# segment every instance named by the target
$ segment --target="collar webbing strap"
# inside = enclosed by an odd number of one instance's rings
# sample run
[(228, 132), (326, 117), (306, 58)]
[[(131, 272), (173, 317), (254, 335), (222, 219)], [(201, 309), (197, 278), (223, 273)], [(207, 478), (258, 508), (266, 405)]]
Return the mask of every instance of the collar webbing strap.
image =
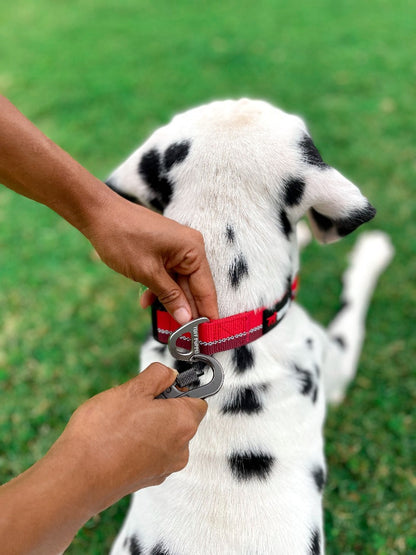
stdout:
[[(295, 278), (288, 288), (283, 298), (279, 300), (270, 308), (263, 307), (255, 310), (242, 313), (204, 323), (199, 326), (199, 335), (200, 353), (209, 355), (243, 346), (257, 339), (271, 330), (284, 318), (296, 293), (299, 279)], [(177, 330), (180, 326), (157, 300), (152, 306), (153, 337), (161, 343), (167, 344), (171, 333)], [(177, 342), (177, 346), (189, 349), (190, 341), (190, 334), (185, 334)]]

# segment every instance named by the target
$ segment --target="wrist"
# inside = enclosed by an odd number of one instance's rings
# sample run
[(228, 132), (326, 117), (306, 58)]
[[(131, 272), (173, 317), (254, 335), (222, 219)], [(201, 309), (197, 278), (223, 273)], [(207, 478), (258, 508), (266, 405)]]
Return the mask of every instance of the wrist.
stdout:
[(71, 208), (71, 213), (67, 219), (73, 225), (93, 244), (99, 237), (103, 236), (107, 233), (113, 235), (116, 230), (122, 229), (124, 224), (126, 225), (126, 236), (127, 236), (132, 217), (130, 212), (133, 206), (137, 217), (150, 210), (142, 206), (130, 203), (111, 189), (105, 183), (90, 175), (89, 182), (84, 180), (83, 185), (83, 192), (79, 199), (74, 199), (73, 204), (75, 208)]
[(105, 221), (100, 215), (108, 213), (111, 205), (118, 196), (101, 181), (90, 173), (76, 162), (72, 161), (71, 165), (59, 184), (57, 184), (56, 195), (50, 194), (43, 203), (49, 207), (65, 219), (89, 239), (91, 234), (93, 234), (101, 219), (101, 227)]
[(0, 488), (0, 538), (5, 552), (16, 553), (46, 554), (64, 551), (68, 546), (77, 532), (93, 514), (87, 501), (88, 489), (84, 478), (79, 476), (83, 466), (82, 461), (78, 460), (75, 452), (68, 453), (52, 448), (48, 454), (23, 473)]

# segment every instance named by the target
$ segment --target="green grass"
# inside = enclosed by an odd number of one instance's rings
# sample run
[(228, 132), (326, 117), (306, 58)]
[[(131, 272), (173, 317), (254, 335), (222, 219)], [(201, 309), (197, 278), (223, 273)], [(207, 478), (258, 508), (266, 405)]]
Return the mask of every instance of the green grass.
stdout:
[[(381, 280), (369, 312), (367, 337), (357, 378), (343, 406), (329, 411), (326, 428), (329, 481), (324, 498), (328, 554), (363, 553), (385, 555), (416, 552), (414, 517), (416, 478), (414, 462), (416, 444), (415, 425), (416, 378), (414, 373), (416, 304), (415, 133), (414, 85), (416, 81), (414, 24), (416, 4), (410, 0), (361, 2), (356, 0), (279, 2), (274, 0), (205, 2), (145, 0), (55, 2), (51, 0), (17, 0), (0, 6), (0, 90), (52, 138), (103, 179), (147, 134), (177, 111), (214, 98), (248, 96), (264, 98), (305, 117), (325, 159), (359, 184), (379, 210), (377, 220), (366, 227), (383, 229), (391, 234), (397, 252), (394, 262)], [(91, 395), (129, 378), (136, 371), (138, 346), (146, 334), (149, 317), (137, 308), (138, 286), (111, 271), (93, 258), (87, 241), (52, 212), (7, 190), (0, 190), (0, 480), (5, 481), (39, 459), (62, 430), (72, 411)], [(339, 277), (354, 237), (325, 249), (313, 244), (303, 255), (301, 301), (325, 324), (338, 305)], [(70, 554), (104, 554), (122, 521), (127, 499), (87, 523), (68, 550)]]

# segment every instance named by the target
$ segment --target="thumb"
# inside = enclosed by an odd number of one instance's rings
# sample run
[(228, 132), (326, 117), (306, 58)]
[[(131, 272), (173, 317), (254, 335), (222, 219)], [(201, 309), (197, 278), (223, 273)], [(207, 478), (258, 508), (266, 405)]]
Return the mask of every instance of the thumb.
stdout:
[(140, 389), (146, 394), (155, 398), (173, 384), (178, 374), (176, 370), (170, 368), (160, 363), (155, 362), (150, 365), (134, 379), (137, 380), (137, 386), (140, 382)]
[(181, 325), (183, 325), (191, 320), (192, 316), (192, 312), (188, 301), (183, 291), (177, 283), (163, 270), (164, 274), (160, 276), (157, 284), (152, 284), (152, 290), (160, 302), (164, 305), (166, 309), (177, 322)]

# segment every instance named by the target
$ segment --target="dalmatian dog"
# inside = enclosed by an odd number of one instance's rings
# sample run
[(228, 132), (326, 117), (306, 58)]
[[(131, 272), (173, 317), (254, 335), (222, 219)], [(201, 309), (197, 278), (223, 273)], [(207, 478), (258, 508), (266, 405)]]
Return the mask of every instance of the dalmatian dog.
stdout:
[[(335, 241), (374, 217), (375, 210), (357, 187), (323, 160), (301, 118), (286, 113), (263, 101), (243, 99), (214, 102), (182, 113), (156, 132), (109, 176), (108, 185), (129, 200), (142, 204), (202, 232), (217, 291), (220, 323), (235, 315), (250, 314), (248, 327), (230, 337), (205, 342), (214, 344), (214, 355), (224, 370), (224, 385), (217, 394), (207, 399), (209, 410), (190, 446), (190, 460), (185, 469), (168, 477), (163, 484), (135, 492), (126, 520), (112, 548), (112, 555), (292, 555), (324, 553), (322, 496), (327, 474), (323, 446), (323, 429), (326, 400), (340, 401), (355, 372), (364, 334), (364, 318), (376, 280), (391, 258), (392, 249), (386, 236), (380, 232), (364, 233), (354, 249), (344, 281), (343, 306), (327, 330), (315, 323), (299, 305), (292, 301), (299, 264), (296, 224), (306, 213), (316, 239), (324, 243)], [(166, 345), (151, 337), (140, 351), (142, 368), (156, 360), (185, 372), (193, 366), (172, 358)], [(260, 313), (263, 320), (256, 326), (249, 322)], [(167, 332), (155, 324), (155, 337)], [(325, 294), (323, 283), (316, 295)], [(197, 379), (204, 382), (205, 373)]]

